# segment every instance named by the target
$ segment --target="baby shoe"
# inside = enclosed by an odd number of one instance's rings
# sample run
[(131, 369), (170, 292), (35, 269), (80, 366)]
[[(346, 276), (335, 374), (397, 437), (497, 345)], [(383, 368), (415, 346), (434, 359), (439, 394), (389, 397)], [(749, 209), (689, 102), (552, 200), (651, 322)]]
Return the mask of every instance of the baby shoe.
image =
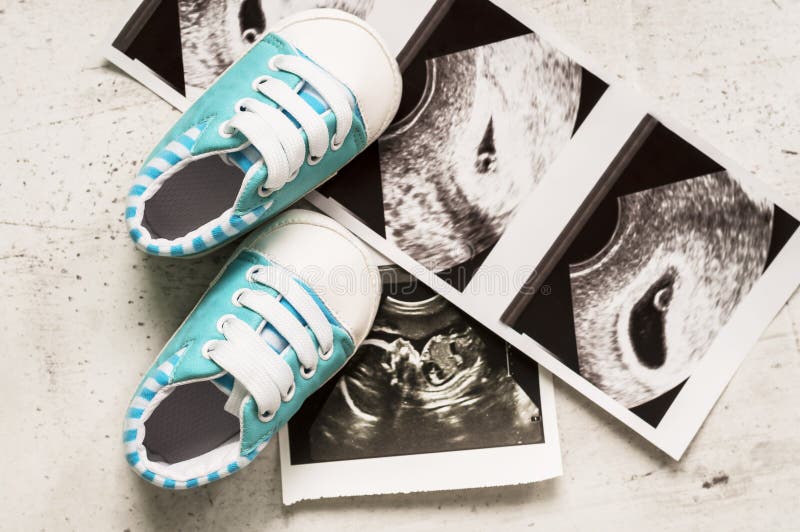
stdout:
[(398, 65), (376, 32), (360, 19), (338, 10), (320, 9), (303, 12), (280, 23), (235, 63), (192, 105), (151, 154), (129, 192), (125, 215), (130, 235), (139, 248), (153, 255), (184, 257), (206, 252), (237, 237), (277, 214), (323, 183), (379, 136), (390, 123), (399, 105), (402, 85)]
[(363, 246), (341, 226), (320, 213), (296, 209), (287, 211), (245, 240), (143, 377), (126, 414), (123, 438), (127, 461), (139, 475), (158, 486), (174, 489), (193, 488), (227, 476), (250, 463), (265, 447), (272, 436), (296, 413), (304, 401), (342, 367), (368, 333), (378, 308), (381, 292), (378, 272)]

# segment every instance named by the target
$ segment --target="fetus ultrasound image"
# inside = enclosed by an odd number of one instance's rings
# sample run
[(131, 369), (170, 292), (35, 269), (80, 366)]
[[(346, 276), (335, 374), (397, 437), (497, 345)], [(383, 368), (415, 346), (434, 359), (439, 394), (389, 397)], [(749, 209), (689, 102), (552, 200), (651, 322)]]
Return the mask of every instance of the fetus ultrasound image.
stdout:
[(451, 451), (539, 443), (544, 442), (536, 364), (481, 326), (466, 317), (463, 313), (396, 267), (383, 268), (384, 296), (372, 331), (342, 372), (307, 401), (289, 423), (291, 464), (296, 464)]
[(721, 167), (662, 125), (658, 125), (586, 224), (545, 283), (548, 295), (537, 294), (517, 321), (514, 328), (531, 336), (583, 377), (654, 426), (658, 425), (682, 386), (733, 313), (798, 226), (798, 221), (730, 175)]
[(143, 63), (179, 93), (192, 99), (207, 87), (273, 25), (284, 17), (300, 11), (316, 8), (334, 8), (346, 11), (365, 19), (372, 11), (375, 0), (145, 0), (112, 45), (131, 58)]
[(373, 148), (321, 191), (337, 200), (385, 238), (460, 290), (466, 285), (504, 231), (521, 200), (531, 193), (607, 86), (596, 77), (487, 0), (459, 0), (450, 4), (442, 19), (404, 74), (404, 96), (396, 120)]
[(231, 64), (237, 59), (276, 22), (287, 16), (300, 11), (316, 8), (337, 8), (365, 18), (373, 8), (374, 0), (178, 0), (185, 81), (189, 89), (204, 90)]

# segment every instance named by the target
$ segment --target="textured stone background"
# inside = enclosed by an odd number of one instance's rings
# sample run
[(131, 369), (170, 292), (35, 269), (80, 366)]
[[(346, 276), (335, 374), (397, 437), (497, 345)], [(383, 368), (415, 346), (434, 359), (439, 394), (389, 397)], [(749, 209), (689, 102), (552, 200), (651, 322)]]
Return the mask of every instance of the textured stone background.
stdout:
[[(150, 487), (126, 471), (119, 436), (123, 409), (142, 372), (188, 311), (222, 262), (221, 256), (180, 263), (148, 259), (131, 248), (122, 223), (123, 198), (136, 167), (178, 112), (101, 59), (101, 44), (127, 6), (120, 0), (66, 0), (59, 2), (0, 0), (0, 169), (0, 329), (4, 342), (0, 437), (4, 478), (0, 486), (0, 529), (65, 529), (142, 530), (155, 528), (282, 529), (470, 529), (487, 527), (554, 529), (796, 529), (800, 512), (800, 411), (798, 330), (800, 307), (798, 296), (781, 312), (742, 367), (682, 462), (673, 462), (565, 386), (557, 385), (565, 476), (539, 485), (487, 490), (332, 500), (282, 507), (276, 445), (235, 479), (189, 493), (168, 493)], [(526, 0), (527, 9), (596, 57), (600, 64), (665, 102), (676, 116), (793, 199), (800, 202), (800, 2), (796, 0), (663, 1), (653, 0)]]

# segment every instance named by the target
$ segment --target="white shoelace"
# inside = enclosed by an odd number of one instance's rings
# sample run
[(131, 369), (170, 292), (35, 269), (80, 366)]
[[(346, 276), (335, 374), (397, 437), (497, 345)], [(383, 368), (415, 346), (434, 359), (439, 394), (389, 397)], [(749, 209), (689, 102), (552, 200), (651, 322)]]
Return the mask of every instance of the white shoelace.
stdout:
[[(234, 387), (224, 409), (237, 415), (242, 401), (249, 393), (257, 404), (261, 420), (265, 422), (271, 420), (282, 403), (292, 399), (295, 389), (294, 374), (289, 364), (267, 342), (258, 332), (233, 315), (226, 315), (219, 320), (217, 327), (226, 340), (210, 341), (203, 346), (203, 356), (214, 361), (234, 378)], [(301, 377), (310, 379), (316, 371), (319, 359), (326, 360), (331, 356), (333, 347), (333, 330), (323, 312), (311, 296), (285, 270), (272, 266), (258, 266), (250, 269), (247, 276), (250, 281), (272, 288), (279, 294), (279, 298), (258, 290), (244, 289), (237, 291), (233, 298), (234, 303), (255, 312), (264, 319), (262, 326), (268, 323), (281, 335), (295, 352), (301, 366)], [(308, 328), (280, 302), (280, 297), (286, 300), (306, 323)], [(316, 337), (319, 349), (315, 345), (310, 332)]]
[[(311, 165), (317, 164), (329, 148), (334, 151), (339, 149), (350, 131), (353, 119), (349, 96), (344, 87), (321, 68), (309, 60), (299, 56), (277, 55), (270, 60), (269, 67), (273, 70), (281, 70), (298, 76), (302, 82), (311, 86), (328, 106), (336, 119), (336, 132), (331, 139), (325, 121), (297, 91), (279, 79), (269, 76), (261, 76), (253, 81), (253, 88), (277, 104), (277, 108), (252, 98), (245, 98), (236, 103), (236, 114), (220, 127), (220, 135), (230, 138), (237, 130), (259, 151), (267, 169), (267, 179), (259, 190), (259, 195), (266, 197), (294, 179), (305, 162)], [(301, 130), (305, 131), (308, 141), (308, 158)], [(288, 114), (299, 124), (300, 128), (286, 115)]]

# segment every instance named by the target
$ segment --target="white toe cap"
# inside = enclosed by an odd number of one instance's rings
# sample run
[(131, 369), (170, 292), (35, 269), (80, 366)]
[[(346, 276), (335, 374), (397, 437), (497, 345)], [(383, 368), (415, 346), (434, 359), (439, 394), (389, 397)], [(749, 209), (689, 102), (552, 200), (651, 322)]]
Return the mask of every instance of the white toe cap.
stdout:
[(359, 18), (339, 10), (327, 9), (317, 9), (299, 13), (280, 22), (274, 31), (287, 40), (346, 85), (354, 94), (366, 127), (368, 142), (372, 142), (384, 132), (397, 112), (402, 92), (402, 80), (397, 62), (375, 30)]
[(258, 231), (243, 244), (243, 248), (250, 249), (263, 255), (270, 260), (292, 271), (314, 290), (351, 335), (357, 345), (361, 343), (371, 328), (381, 298), (381, 287), (379, 274), (368, 252), (360, 242), (343, 227), (328, 217), (313, 211), (294, 209), (279, 215), (262, 230)]

